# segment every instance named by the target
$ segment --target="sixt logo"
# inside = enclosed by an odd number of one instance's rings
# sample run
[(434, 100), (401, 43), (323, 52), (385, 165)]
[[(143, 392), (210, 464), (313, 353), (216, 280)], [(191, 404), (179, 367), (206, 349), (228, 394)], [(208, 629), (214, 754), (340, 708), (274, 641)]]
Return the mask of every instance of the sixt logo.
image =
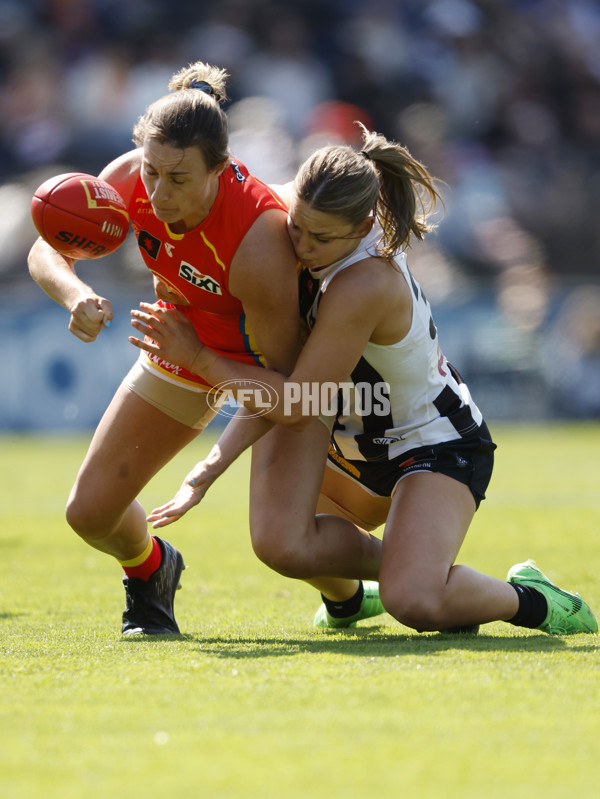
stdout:
[(197, 287), (210, 293), (221, 296), (222, 292), (220, 284), (211, 277), (203, 274), (190, 264), (182, 260), (179, 270), (179, 276), (188, 282)]

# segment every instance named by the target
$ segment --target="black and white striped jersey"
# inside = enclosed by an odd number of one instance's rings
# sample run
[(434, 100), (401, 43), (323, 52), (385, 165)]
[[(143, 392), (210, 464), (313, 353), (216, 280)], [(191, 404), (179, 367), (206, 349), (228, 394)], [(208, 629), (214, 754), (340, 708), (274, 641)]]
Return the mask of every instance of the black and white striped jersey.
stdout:
[[(391, 345), (379, 345), (369, 342), (349, 378), (351, 388), (345, 387), (338, 395), (338, 411), (332, 435), (334, 449), (347, 461), (374, 461), (391, 460), (411, 450), (476, 435), (482, 421), (482, 414), (473, 401), (466, 385), (441, 351), (430, 305), (418, 283), (409, 271), (404, 253), (398, 253), (394, 261), (411, 288), (413, 305), (411, 328), (403, 339)], [(376, 245), (381, 236), (381, 229), (377, 225), (350, 256), (320, 271), (304, 270), (300, 278), (300, 307), (303, 320), (311, 329), (315, 321), (321, 296), (336, 275), (356, 262), (377, 254)]]

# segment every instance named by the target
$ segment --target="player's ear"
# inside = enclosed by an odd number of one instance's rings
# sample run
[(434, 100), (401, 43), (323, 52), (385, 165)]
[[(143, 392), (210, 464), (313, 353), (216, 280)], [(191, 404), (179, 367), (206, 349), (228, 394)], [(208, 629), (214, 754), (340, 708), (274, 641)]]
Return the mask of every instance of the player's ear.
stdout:
[(364, 219), (357, 227), (357, 231), (361, 238), (366, 237), (371, 231), (375, 220), (375, 216), (369, 216)]
[(229, 164), (229, 159), (227, 159), (222, 162), (216, 165), (216, 166), (213, 171), (214, 171), (215, 175), (218, 177), (223, 174), (224, 170), (225, 171)]

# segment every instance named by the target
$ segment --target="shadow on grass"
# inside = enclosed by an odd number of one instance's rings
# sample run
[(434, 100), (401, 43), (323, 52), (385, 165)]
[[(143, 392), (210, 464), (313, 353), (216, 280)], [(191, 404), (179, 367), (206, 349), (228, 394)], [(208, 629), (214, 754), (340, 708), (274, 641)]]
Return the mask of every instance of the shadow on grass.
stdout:
[[(149, 645), (161, 641), (184, 644), (200, 650), (204, 655), (225, 658), (253, 659), (271, 657), (288, 657), (297, 654), (317, 654), (322, 653), (371, 657), (422, 656), (435, 655), (452, 650), (461, 650), (472, 653), (483, 652), (551, 653), (565, 649), (567, 645), (563, 638), (537, 634), (509, 636), (430, 633), (424, 634), (413, 633), (393, 634), (376, 627), (362, 629), (325, 631), (303, 637), (268, 636), (195, 636), (190, 634), (175, 636), (136, 636), (123, 638), (123, 643), (130, 645)], [(578, 636), (577, 652), (598, 651), (598, 642), (580, 645)]]

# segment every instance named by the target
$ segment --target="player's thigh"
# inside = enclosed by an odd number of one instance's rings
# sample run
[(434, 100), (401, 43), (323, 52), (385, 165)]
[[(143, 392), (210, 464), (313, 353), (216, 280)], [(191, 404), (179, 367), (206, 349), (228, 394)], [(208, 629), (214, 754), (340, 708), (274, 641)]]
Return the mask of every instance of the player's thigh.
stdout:
[(132, 392), (126, 386), (120, 385), (95, 432), (86, 456), (78, 474), (73, 494), (81, 502), (91, 501), (100, 509), (114, 509), (125, 508), (156, 473), (177, 453), (197, 436), (199, 431), (180, 423)]
[(327, 463), (325, 470), (317, 507), (317, 513), (329, 513), (349, 520), (364, 530), (371, 531), (384, 524), (387, 518), (391, 504), (391, 498), (376, 496), (365, 489), (353, 478), (343, 474)]
[(308, 525), (314, 523), (317, 502), (322, 481), (329, 441), (329, 431), (319, 420), (315, 420), (312, 424), (300, 433), (277, 425), (253, 445), (250, 487), (250, 524), (253, 540), (257, 534), (293, 535), (305, 531)]
[(400, 586), (406, 591), (438, 591), (447, 581), (449, 571), (455, 561), (475, 512), (475, 503), (468, 487), (450, 477), (440, 473), (418, 472), (406, 476), (396, 485), (384, 532), (380, 578), (382, 584)]

